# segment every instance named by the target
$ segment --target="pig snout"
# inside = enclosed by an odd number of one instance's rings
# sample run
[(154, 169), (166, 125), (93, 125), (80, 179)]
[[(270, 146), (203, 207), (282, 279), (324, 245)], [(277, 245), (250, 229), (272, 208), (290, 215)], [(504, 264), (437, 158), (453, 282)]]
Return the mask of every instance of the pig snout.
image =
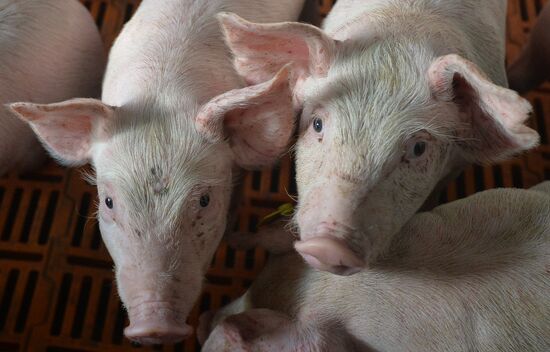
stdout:
[(324, 178), (322, 184), (315, 185), (306, 191), (302, 197), (302, 202), (298, 208), (295, 219), (300, 231), (300, 241), (295, 242), (295, 248), (309, 265), (319, 270), (326, 271), (340, 275), (352, 275), (366, 266), (365, 257), (364, 233), (361, 231), (362, 227), (359, 205), (364, 198), (364, 190), (354, 183), (338, 178)]
[(295, 243), (295, 248), (309, 265), (319, 270), (326, 271), (336, 274), (345, 276), (354, 274), (365, 268), (365, 262), (346, 245), (345, 241), (330, 235), (321, 235), (305, 240), (299, 241)]
[(166, 303), (162, 302), (158, 302), (152, 303), (148, 302), (128, 309), (130, 324), (124, 331), (125, 336), (129, 339), (135, 342), (146, 345), (154, 344), (175, 343), (184, 340), (192, 334), (193, 330), (190, 326), (185, 323), (186, 317)]

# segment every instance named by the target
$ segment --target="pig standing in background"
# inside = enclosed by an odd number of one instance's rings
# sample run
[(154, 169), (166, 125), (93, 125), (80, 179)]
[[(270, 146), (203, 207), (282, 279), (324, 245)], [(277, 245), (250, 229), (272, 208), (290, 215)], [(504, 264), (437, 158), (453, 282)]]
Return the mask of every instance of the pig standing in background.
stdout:
[(506, 0), (405, 0), (339, 0), (324, 23), (324, 30), (300, 23), (254, 24), (230, 14), (220, 16), (228, 43), (235, 55), (235, 68), (251, 85), (266, 82), (283, 66), (289, 64), (294, 83), (292, 91), (295, 106), (302, 109), (299, 138), (296, 149), (299, 202), (295, 218), (301, 239), (295, 246), (308, 263), (319, 269), (345, 275), (355, 273), (376, 260), (407, 220), (423, 206), (429, 208), (443, 186), (470, 162), (487, 163), (501, 160), (538, 144), (538, 133), (524, 125), (531, 108), (528, 102), (506, 87), (504, 51)]
[(508, 68), (508, 75), (511, 87), (521, 93), (523, 93), (535, 88), (546, 80), (550, 80), (550, 3), (547, 3), (540, 14), (528, 40), (527, 44), (517, 60)]
[(28, 122), (52, 154), (66, 165), (79, 165), (90, 162), (95, 168), (99, 199), (99, 223), (103, 239), (114, 261), (119, 294), (129, 314), (130, 324), (124, 333), (131, 340), (147, 344), (179, 341), (189, 336), (193, 329), (185, 321), (201, 291), (204, 276), (225, 229), (232, 188), (238, 167), (252, 168), (272, 164), (285, 150), (295, 128), (287, 68), (279, 69), (270, 80), (247, 88), (233, 67), (230, 51), (225, 45), (216, 14), (222, 11), (231, 11), (255, 21), (293, 21), (298, 19), (304, 0), (202, 0), (144, 0), (111, 49), (101, 100), (79, 99), (48, 105), (24, 103), (11, 104), (11, 109)]
[[(214, 329), (203, 348), (202, 352), (245, 351), (343, 351), (412, 351), (545, 352), (550, 350), (550, 182), (545, 182), (529, 190), (511, 189), (490, 190), (438, 207), (431, 211), (414, 215), (392, 242), (378, 263), (349, 278), (311, 269), (289, 248), (289, 252), (271, 255), (267, 265), (245, 295), (220, 311), (210, 325)], [(201, 317), (201, 328), (208, 332), (210, 323)], [(262, 241), (260, 232), (256, 240), (270, 246), (271, 241)], [(282, 230), (278, 237), (286, 236)]]
[(49, 103), (80, 96), (91, 97), (98, 97), (100, 93), (101, 80), (105, 64), (104, 48), (97, 28), (88, 11), (77, 0), (1, 0), (0, 5), (0, 177), (12, 168), (22, 172), (33, 170), (44, 161), (45, 154), (35, 135), (27, 124), (12, 116), (3, 105), (10, 102), (25, 100), (41, 103)]

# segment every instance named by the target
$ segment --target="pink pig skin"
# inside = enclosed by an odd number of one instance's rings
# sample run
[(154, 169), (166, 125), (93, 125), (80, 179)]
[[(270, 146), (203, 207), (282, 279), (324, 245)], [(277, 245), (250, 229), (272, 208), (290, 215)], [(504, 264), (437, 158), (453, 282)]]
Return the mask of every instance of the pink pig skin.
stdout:
[(390, 0), (338, 0), (323, 24), (323, 29), (298, 23), (256, 24), (229, 13), (220, 17), (228, 43), (235, 56), (234, 65), (246, 81), (255, 84), (269, 80), (282, 66), (289, 67), (292, 85), (293, 106), (301, 111), (299, 137), (295, 147), (298, 191), (299, 195), (295, 220), (301, 239), (295, 246), (310, 266), (341, 275), (351, 275), (376, 262), (401, 228), (417, 211), (433, 207), (443, 186), (472, 162), (486, 164), (504, 159), (538, 145), (539, 135), (524, 125), (531, 110), (530, 104), (507, 87), (504, 63), (506, 0), (422, 0), (412, 1)]
[(523, 93), (535, 88), (546, 80), (550, 79), (550, 4), (547, 3), (540, 14), (535, 25), (532, 30), (527, 43), (521, 54), (516, 60), (508, 69), (508, 76), (511, 88)]
[(12, 115), (3, 105), (14, 101), (29, 100), (38, 103), (50, 103), (79, 96), (98, 97), (100, 93), (101, 81), (106, 59), (102, 42), (93, 18), (81, 3), (75, 0), (3, 0), (0, 5), (0, 176), (13, 169), (23, 172), (33, 170), (44, 161), (45, 153), (29, 126)]
[(191, 336), (193, 329), (185, 322), (201, 292), (205, 274), (226, 227), (232, 192), (241, 168), (256, 168), (272, 164), (286, 151), (294, 130), (294, 110), (291, 103), (289, 67), (281, 67), (269, 80), (248, 86), (233, 68), (231, 53), (226, 45), (216, 15), (223, 11), (233, 11), (248, 19), (263, 22), (297, 20), (304, 0), (162, 0), (144, 0), (116, 40), (110, 52), (101, 101), (81, 98), (48, 105), (13, 103), (10, 107), (19, 117), (27, 121), (51, 153), (63, 163), (69, 165), (90, 163), (94, 166), (99, 199), (98, 219), (103, 239), (114, 261), (118, 292), (128, 312), (130, 323), (124, 334), (131, 340), (145, 344), (176, 342)]
[[(550, 182), (545, 182), (529, 190), (515, 189), (500, 189), (485, 191), (413, 216), (394, 239), (380, 262), (352, 276), (343, 277), (309, 268), (291, 248), (284, 255), (280, 239), (265, 268), (250, 288), (241, 298), (220, 310), (215, 316), (208, 314), (201, 318), (201, 332), (204, 352), (243, 351), (269, 352), (274, 351), (438, 351), (503, 351), (510, 352), (521, 351), (544, 352), (550, 348), (549, 318), (550, 314)], [(274, 235), (268, 230), (266, 242), (262, 232), (249, 239), (248, 245), (265, 244), (269, 251)], [(279, 238), (292, 237), (279, 227)]]

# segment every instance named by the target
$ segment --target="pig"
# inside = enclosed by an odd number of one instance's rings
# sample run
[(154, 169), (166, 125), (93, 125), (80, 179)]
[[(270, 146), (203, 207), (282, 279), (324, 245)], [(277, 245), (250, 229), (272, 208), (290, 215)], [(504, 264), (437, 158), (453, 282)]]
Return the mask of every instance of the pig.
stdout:
[(103, 44), (96, 26), (89, 12), (76, 0), (46, 0), (42, 1), (30, 0), (3, 0), (0, 5), (0, 177), (10, 170), (25, 172), (35, 170), (45, 159), (46, 154), (29, 126), (11, 114), (3, 105), (13, 101), (30, 100), (39, 103), (50, 103), (80, 96), (91, 97), (98, 97), (100, 93), (101, 81), (106, 59)]
[(229, 13), (220, 16), (227, 42), (235, 55), (234, 64), (237, 70), (250, 85), (268, 81), (282, 66), (290, 70), (293, 107), (301, 112), (296, 153), (296, 177), (299, 195), (295, 221), (300, 237), (295, 247), (309, 264), (319, 269), (342, 275), (351, 275), (368, 266), (384, 251), (406, 221), (421, 208), (427, 210), (435, 205), (441, 188), (472, 162), (487, 163), (498, 161), (538, 145), (539, 137), (535, 131), (524, 125), (532, 106), (508, 88), (504, 63), (505, 0), (440, 0), (399, 1), (395, 0), (338, 0), (321, 29), (301, 23), (255, 24)]
[[(266, 266), (247, 292), (240, 298), (218, 312), (213, 319), (206, 314), (201, 317), (202, 340), (213, 327), (202, 351), (437, 351), (549, 351), (550, 345), (550, 181), (529, 189), (493, 189), (416, 214), (401, 229), (379, 261), (353, 276), (341, 276), (317, 270), (307, 265), (293, 249), (290, 240), (285, 252), (281, 241), (277, 242)], [(249, 239), (270, 248), (274, 230), (269, 230), (265, 239), (262, 233)], [(279, 229), (279, 238), (292, 236)]]
[(535, 88), (545, 81), (550, 79), (550, 4), (547, 3), (540, 14), (533, 28), (527, 43), (519, 57), (512, 63), (508, 69), (508, 77), (511, 88), (521, 93), (524, 93)]
[(103, 85), (102, 100), (77, 99), (46, 105), (23, 103), (10, 104), (10, 108), (31, 126), (48, 149), (63, 164), (72, 166), (91, 163), (96, 175), (89, 178), (97, 184), (99, 198), (98, 217), (102, 237), (114, 262), (118, 293), (127, 310), (130, 324), (124, 331), (125, 336), (138, 343), (147, 344), (177, 342), (189, 337), (194, 330), (185, 321), (201, 291), (204, 276), (226, 227), (233, 186), (241, 168), (256, 168), (272, 164), (286, 149), (294, 130), (294, 116), (289, 89), (289, 69), (282, 67), (271, 80), (248, 86), (233, 67), (231, 54), (224, 41), (216, 14), (222, 11), (233, 11), (247, 18), (259, 21), (296, 21), (303, 5), (303, 0), (272, 1), (230, 0), (168, 0), (162, 1), (144, 0), (116, 40), (110, 52)]

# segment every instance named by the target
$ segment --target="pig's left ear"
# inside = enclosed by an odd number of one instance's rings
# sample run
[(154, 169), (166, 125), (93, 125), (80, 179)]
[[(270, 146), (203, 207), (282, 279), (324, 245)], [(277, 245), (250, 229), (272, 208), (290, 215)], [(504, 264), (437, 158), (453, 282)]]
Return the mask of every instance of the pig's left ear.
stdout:
[[(203, 346), (204, 350), (213, 351), (274, 351), (281, 350), (282, 346), (289, 347), (289, 350), (321, 350), (308, 345), (304, 348), (305, 343), (298, 345), (293, 339), (297, 327), (287, 315), (273, 310), (257, 308), (246, 311), (242, 313), (228, 316), (218, 324), (213, 330)], [(266, 349), (267, 345), (271, 347)]]
[(114, 111), (112, 107), (105, 105), (101, 101), (93, 99), (83, 99), (79, 98), (52, 104), (14, 103), (7, 105), (8, 109), (21, 119), (29, 124), (32, 129), (53, 157), (63, 164), (73, 166), (85, 164), (91, 160), (92, 142), (106, 138), (106, 126)]
[(431, 89), (436, 99), (451, 102), (457, 105), (460, 114), (461, 122), (465, 122), (465, 129), (458, 130), (458, 137), (465, 153), (465, 157), (471, 161), (480, 163), (499, 161), (519, 152), (535, 147), (539, 141), (538, 133), (523, 124), (528, 119), (531, 109), (531, 105), (514, 91), (495, 85), (471, 62), (455, 54), (440, 57), (433, 62), (428, 72), (428, 77)]
[(215, 97), (202, 107), (197, 117), (196, 122), (197, 129), (213, 141), (228, 140), (234, 154), (235, 162), (242, 167), (251, 169), (272, 164), (286, 151), (292, 137), (294, 129), (295, 112), (292, 103), (292, 96), (290, 88), (288, 67), (284, 67), (269, 81), (256, 85), (230, 91)]

